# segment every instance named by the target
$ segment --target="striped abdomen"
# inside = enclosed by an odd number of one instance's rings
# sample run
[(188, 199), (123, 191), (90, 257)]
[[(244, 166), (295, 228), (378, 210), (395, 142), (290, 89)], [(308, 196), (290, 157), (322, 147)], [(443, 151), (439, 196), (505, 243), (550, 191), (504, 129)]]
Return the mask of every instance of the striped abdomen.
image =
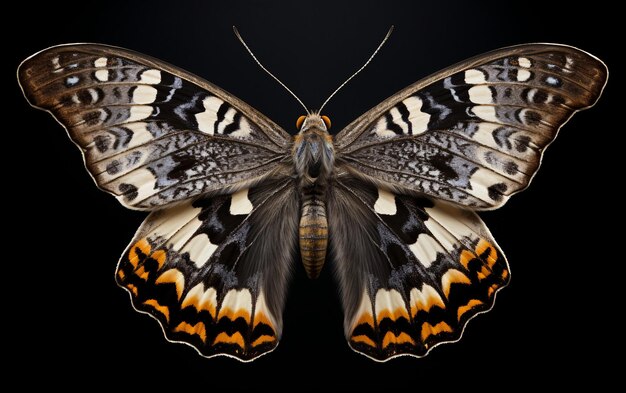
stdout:
[(302, 211), (299, 229), (299, 240), (301, 257), (306, 272), (309, 278), (318, 278), (325, 261), (328, 239), (328, 227), (324, 202), (310, 195), (308, 199), (304, 199), (302, 206)]

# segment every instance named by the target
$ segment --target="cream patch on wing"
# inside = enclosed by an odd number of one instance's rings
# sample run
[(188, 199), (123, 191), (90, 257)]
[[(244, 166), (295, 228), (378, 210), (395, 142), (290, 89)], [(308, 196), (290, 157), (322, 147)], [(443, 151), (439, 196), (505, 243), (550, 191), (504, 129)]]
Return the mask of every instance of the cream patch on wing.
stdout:
[(140, 85), (136, 87), (133, 91), (132, 102), (135, 104), (151, 104), (155, 102), (158, 93), (156, 88), (149, 86)]
[(409, 295), (410, 299), (411, 316), (414, 317), (420, 311), (430, 312), (431, 308), (435, 306), (444, 309), (445, 307), (445, 303), (435, 288), (427, 284), (423, 284), (422, 289), (412, 288)]
[(397, 211), (397, 208), (395, 200), (395, 195), (388, 191), (378, 188), (378, 197), (374, 205), (374, 209), (376, 213), (386, 215), (395, 215)]
[(428, 124), (432, 115), (422, 111), (423, 102), (419, 97), (415, 96), (411, 96), (401, 102), (406, 106), (409, 113), (408, 119), (412, 126), (412, 135), (416, 135), (425, 132), (428, 128)]
[(199, 312), (204, 310), (208, 312), (214, 320), (216, 316), (217, 302), (217, 293), (214, 287), (210, 287), (205, 290), (204, 283), (199, 283), (187, 292), (187, 293), (181, 304), (181, 309), (188, 307), (194, 307), (198, 313)]
[(141, 73), (140, 79), (139, 82), (155, 85), (160, 83), (161, 81), (161, 71), (160, 71), (156, 69), (150, 69)]
[(215, 131), (215, 125), (218, 119), (217, 114), (220, 108), (224, 101), (214, 96), (209, 96), (203, 100), (204, 111), (196, 114), (195, 116), (198, 126), (199, 130), (210, 135), (213, 135)]
[(419, 262), (426, 268), (430, 267), (432, 263), (436, 261), (438, 253), (444, 253), (446, 252), (437, 241), (437, 240), (428, 234), (422, 233), (418, 237), (415, 243), (409, 245), (409, 248), (413, 253)]
[(227, 292), (223, 299), (217, 319), (218, 321), (223, 318), (227, 318), (234, 321), (238, 318), (243, 318), (248, 324), (251, 322), (252, 306), (252, 297), (250, 291), (244, 288), (240, 290), (232, 289)]
[(231, 199), (230, 212), (233, 215), (242, 215), (251, 213), (254, 207), (248, 197), (248, 189), (243, 189), (231, 195)]

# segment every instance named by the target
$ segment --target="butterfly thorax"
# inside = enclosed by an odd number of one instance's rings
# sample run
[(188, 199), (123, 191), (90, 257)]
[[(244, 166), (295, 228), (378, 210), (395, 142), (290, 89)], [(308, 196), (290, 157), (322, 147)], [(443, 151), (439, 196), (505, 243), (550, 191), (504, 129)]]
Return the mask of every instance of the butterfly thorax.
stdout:
[(334, 154), (333, 141), (327, 130), (327, 126), (319, 115), (314, 114), (306, 117), (294, 141), (293, 159), (300, 186), (301, 206), (301, 215), (299, 227), (299, 241), (301, 257), (307, 274), (310, 278), (317, 278), (324, 264), (328, 242), (328, 227), (326, 215), (326, 192), (328, 180), (331, 174), (334, 162)]
[(293, 153), (295, 168), (300, 180), (303, 185), (311, 185), (315, 183), (324, 183), (328, 178), (332, 170), (334, 162), (334, 152), (332, 136), (328, 133), (326, 124), (319, 115), (314, 114), (306, 117), (301, 126), (300, 131), (295, 137)]

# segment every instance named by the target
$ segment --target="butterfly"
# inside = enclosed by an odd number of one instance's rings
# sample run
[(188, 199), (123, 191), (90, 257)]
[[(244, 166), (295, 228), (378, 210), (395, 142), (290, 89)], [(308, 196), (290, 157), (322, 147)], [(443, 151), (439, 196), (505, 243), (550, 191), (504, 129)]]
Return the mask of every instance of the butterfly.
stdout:
[(299, 256), (309, 277), (317, 278), (327, 258), (335, 274), (344, 312), (344, 330), (350, 348), (379, 362), (402, 355), (424, 356), (438, 344), (459, 340), (469, 319), (492, 308), (496, 295), (511, 279), (506, 258), (476, 211), (501, 208), (512, 195), (525, 189), (538, 169), (543, 152), (574, 113), (596, 103), (609, 76), (601, 60), (574, 47), (554, 44), (527, 44), (500, 49), (468, 59), (414, 83), (380, 103), (334, 135), (329, 134), (330, 119), (318, 111), (299, 117), (295, 137), (241, 100), (201, 78), (152, 57), (121, 48), (94, 44), (69, 44), (48, 48), (30, 57), (19, 66), (18, 80), (29, 103), (52, 114), (83, 153), (85, 166), (99, 188), (115, 196), (124, 207), (150, 212), (120, 259), (114, 278), (129, 293), (133, 307), (159, 321), (168, 340), (188, 344), (205, 357), (224, 355), (248, 362), (276, 348), (282, 334), (282, 313), (294, 264)]

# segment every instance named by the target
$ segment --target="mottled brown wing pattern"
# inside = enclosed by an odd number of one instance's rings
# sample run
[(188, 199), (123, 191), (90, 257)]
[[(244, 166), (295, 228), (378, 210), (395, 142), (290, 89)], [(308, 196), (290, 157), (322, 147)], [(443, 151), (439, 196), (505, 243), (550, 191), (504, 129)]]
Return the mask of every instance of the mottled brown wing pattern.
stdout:
[(507, 285), (510, 276), (507, 261), (486, 227), (476, 213), (427, 198), (398, 195), (356, 179), (348, 177), (336, 182), (329, 196), (329, 229), (333, 235), (331, 243), (345, 311), (344, 330), (350, 346), (356, 351), (380, 361), (401, 355), (425, 356), (437, 344), (459, 340), (469, 319), (492, 308), (497, 291)]
[(115, 280), (129, 292), (134, 307), (159, 321), (168, 340), (189, 344), (204, 356), (227, 355), (246, 362), (274, 349), (282, 334), (282, 317), (290, 269), (296, 252), (303, 199), (314, 192), (329, 244), (345, 312), (344, 329), (350, 348), (380, 362), (402, 355), (424, 356), (438, 344), (459, 340), (469, 320), (493, 306), (497, 292), (508, 284), (511, 276), (506, 258), (474, 210), (497, 208), (527, 186), (538, 169), (544, 151), (571, 115), (596, 103), (609, 74), (601, 60), (572, 47), (548, 44), (532, 44), (501, 49), (467, 60), (409, 86), (358, 118), (332, 139), (329, 176), (321, 184), (300, 182), (292, 155), (295, 140), (274, 123), (237, 98), (194, 75), (139, 53), (102, 45), (82, 44), (52, 47), (27, 58), (18, 68), (18, 80), (31, 105), (49, 111), (67, 130), (84, 155), (85, 165), (99, 187), (117, 197), (124, 206), (151, 211), (119, 261)]
[(281, 167), (281, 161), (289, 157), (290, 136), (275, 124), (235, 97), (198, 77), (160, 61), (128, 50), (101, 45), (65, 45), (47, 49), (34, 55), (23, 62), (18, 71), (19, 81), (27, 98), (32, 105), (49, 111), (65, 128), (84, 154), (85, 165), (100, 188), (114, 195), (127, 207), (148, 210), (162, 207), (201, 194), (227, 192), (254, 184)]
[(526, 188), (539, 167), (543, 151), (557, 135), (559, 129), (576, 111), (590, 107), (597, 101), (609, 75), (606, 66), (598, 59), (580, 50), (567, 46), (534, 44), (507, 48), (481, 55), (426, 78), (391, 97), (362, 116), (336, 136), (337, 160), (372, 180), (402, 192), (420, 193), (475, 209), (488, 209), (502, 206), (511, 195)]
[(130, 293), (135, 308), (152, 316), (159, 321), (167, 338), (172, 341), (187, 343), (192, 346), (203, 356), (225, 355), (248, 361), (274, 349), (278, 343), (282, 330), (282, 316), (291, 264), (295, 256), (298, 215), (298, 199), (296, 189), (290, 179), (241, 190), (233, 194), (187, 201), (169, 209), (152, 212), (146, 219), (120, 260), (116, 275), (117, 282)]

